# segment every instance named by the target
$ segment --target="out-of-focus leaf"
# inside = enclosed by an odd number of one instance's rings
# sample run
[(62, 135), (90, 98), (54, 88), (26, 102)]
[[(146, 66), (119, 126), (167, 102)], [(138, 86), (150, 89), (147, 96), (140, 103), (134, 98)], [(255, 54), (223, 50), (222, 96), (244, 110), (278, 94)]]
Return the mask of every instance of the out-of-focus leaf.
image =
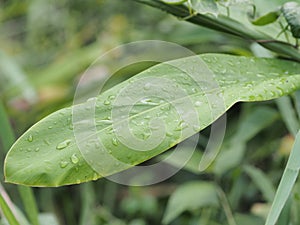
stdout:
[(289, 197), (297, 177), (298, 177), (300, 166), (300, 133), (299, 131), (296, 137), (294, 146), (290, 155), (285, 169), (276, 193), (275, 198), (272, 204), (272, 206), (267, 218), (265, 225), (275, 225), (285, 204)]
[(274, 198), (275, 194), (275, 189), (267, 175), (265, 174), (259, 169), (249, 165), (244, 167), (245, 172), (250, 176), (252, 180), (258, 188), (262, 193), (264, 197), (268, 202), (272, 202)]
[(274, 122), (278, 117), (278, 113), (274, 110), (270, 108), (265, 107), (261, 107), (256, 109), (249, 115), (244, 118), (242, 118), (238, 128), (235, 134), (227, 145), (222, 145), (224, 146), (216, 160), (214, 167), (214, 172), (219, 175), (239, 165), (243, 158), (246, 147), (246, 142), (253, 138), (256, 134)]
[(286, 126), (291, 134), (294, 136), (296, 135), (299, 129), (299, 121), (297, 117), (291, 101), (289, 96), (284, 96), (283, 97), (276, 99), (276, 102), (280, 112), (282, 116), (283, 121), (285, 122)]
[[(195, 149), (192, 156), (191, 157), (184, 165), (183, 169), (184, 169), (191, 172), (196, 174), (200, 174), (201, 172), (199, 169), (199, 164), (203, 155), (203, 153), (199, 150), (201, 149)], [(170, 165), (174, 166), (178, 168), (181, 168), (183, 165), (184, 154), (186, 154), (185, 149), (182, 148), (180, 152), (173, 157), (168, 160), (167, 163), (172, 164)], [(163, 159), (169, 156), (173, 152), (169, 151), (165, 153), (158, 159)], [(189, 151), (188, 148), (187, 151)]]
[(300, 38), (300, 4), (297, 2), (287, 2), (282, 6), (282, 10), (283, 14), (291, 29), (292, 35), (296, 38)]
[(198, 182), (189, 182), (179, 186), (177, 190), (172, 194), (168, 203), (166, 211), (164, 215), (163, 222), (164, 224), (168, 224), (174, 219), (179, 216), (183, 212), (189, 210), (196, 210), (206, 206), (218, 206), (219, 204), (218, 196), (216, 188), (214, 184), (207, 182)]
[(50, 213), (43, 213), (39, 214), (39, 219), (40, 225), (59, 225), (59, 223), (55, 215)]
[(264, 223), (263, 219), (262, 218), (249, 214), (251, 215), (245, 214), (235, 214), (234, 216), (236, 223), (236, 224), (241, 225), (251, 225), (255, 224), (256, 225), (263, 225)]
[(28, 102), (29, 103), (35, 103), (37, 100), (37, 96), (35, 90), (28, 80), (26, 75), (25, 75), (21, 69), (11, 58), (7, 56), (4, 52), (0, 51), (0, 96), (4, 95), (8, 97), (10, 99), (18, 98), (22, 98)]

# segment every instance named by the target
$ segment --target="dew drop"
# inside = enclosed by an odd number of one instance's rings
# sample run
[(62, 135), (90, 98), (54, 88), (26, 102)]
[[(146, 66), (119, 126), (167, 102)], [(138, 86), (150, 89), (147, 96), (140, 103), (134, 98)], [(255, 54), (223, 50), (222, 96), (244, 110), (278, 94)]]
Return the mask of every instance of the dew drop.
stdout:
[(71, 160), (73, 164), (77, 164), (79, 162), (79, 158), (77, 156), (75, 152), (71, 157)]
[(170, 137), (173, 136), (173, 133), (169, 132), (168, 133), (167, 131), (166, 136)]
[(68, 145), (72, 142), (70, 141), (72, 140), (68, 139), (62, 142), (57, 145), (56, 149), (60, 150), (64, 149), (68, 146), (70, 146)]
[(151, 88), (151, 84), (150, 83), (146, 83), (144, 86), (144, 90), (149, 90)]
[(60, 167), (63, 168), (68, 167), (66, 166), (70, 163), (68, 161), (62, 160), (60, 163)]
[(48, 145), (49, 147), (51, 144), (52, 143), (48, 140), (44, 140), (44, 143)]
[(141, 103), (148, 105), (151, 105), (156, 106), (160, 104), (158, 103), (153, 101), (152, 99), (147, 98), (142, 100), (141, 99)]
[(48, 129), (52, 129), (54, 127), (50, 126), (49, 125)]
[(107, 98), (110, 100), (114, 100), (116, 97), (117, 96), (111, 95)]
[(175, 129), (175, 131), (181, 131), (189, 126), (188, 123), (184, 122), (185, 121), (180, 121), (178, 125)]
[(112, 124), (112, 120), (104, 119), (105, 120), (101, 120), (95, 121), (99, 124), (108, 124), (106, 125)]
[(118, 146), (118, 140), (115, 138), (113, 138), (112, 141), (113, 145)]
[(202, 104), (202, 102), (198, 101), (196, 101), (195, 104), (196, 107), (200, 107)]
[(193, 130), (197, 132), (200, 131), (201, 127), (198, 125), (194, 125), (193, 128)]
[(40, 149), (38, 146), (35, 150), (35, 152), (38, 152)]
[(96, 172), (94, 172), (92, 180), (94, 180), (94, 181), (98, 179), (99, 176), (98, 175)]
[(104, 103), (104, 105), (110, 105), (112, 103), (108, 100), (105, 100)]
[(106, 132), (107, 134), (111, 134), (114, 133), (114, 129), (111, 127), (109, 127)]
[(31, 135), (29, 135), (27, 139), (29, 141), (27, 142), (32, 142), (33, 140), (33, 136)]
[(147, 140), (151, 135), (151, 134), (147, 132), (143, 132), (145, 133), (142, 133), (142, 138), (143, 140)]
[(98, 99), (96, 97), (92, 97), (88, 99), (87, 102), (96, 101)]

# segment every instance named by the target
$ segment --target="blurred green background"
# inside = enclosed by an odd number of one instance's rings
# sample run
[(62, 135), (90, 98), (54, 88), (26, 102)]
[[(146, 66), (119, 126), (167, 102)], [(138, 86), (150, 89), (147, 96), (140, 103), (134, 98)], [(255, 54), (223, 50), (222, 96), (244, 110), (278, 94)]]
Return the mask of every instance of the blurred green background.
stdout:
[[(258, 47), (246, 41), (181, 21), (162, 12), (129, 0), (1, 0), (0, 5), (0, 99), (5, 106), (16, 136), (20, 136), (23, 132), (40, 119), (58, 109), (71, 105), (78, 81), (84, 72), (98, 56), (119, 45), (140, 40), (156, 39), (178, 43), (192, 50), (196, 53), (217, 52), (248, 56), (253, 54), (252, 50)], [(185, 169), (163, 183), (145, 187), (129, 187), (117, 184), (104, 179), (85, 184), (56, 188), (33, 188), (40, 213), (50, 213), (50, 217), (58, 221), (48, 224), (89, 225), (105, 224), (110, 225), (124, 224), (135, 225), (147, 225), (160, 224), (170, 195), (182, 184), (194, 180), (209, 181), (220, 187), (225, 195), (220, 205), (209, 205), (204, 208), (201, 204), (193, 206), (183, 206), (192, 196), (182, 196), (183, 213), (179, 212), (172, 224), (176, 225), (221, 224), (228, 224), (226, 210), (231, 210), (238, 224), (263, 224), (263, 220), (269, 207), (269, 201), (279, 180), (286, 157), (290, 150), (293, 139), (286, 129), (273, 101), (256, 104), (237, 104), (228, 113), (228, 122), (226, 138), (222, 150), (227, 153), (219, 157), (216, 163), (210, 170), (201, 174), (196, 170), (198, 162), (190, 162)], [(18, 207), (23, 208), (15, 185), (4, 184), (11, 199)], [(198, 154), (205, 146), (211, 129), (207, 128), (201, 134)], [(265, 187), (261, 187), (259, 179), (265, 179), (274, 186), (269, 195)], [(121, 76), (128, 77), (144, 67), (138, 67), (132, 70), (120, 72)], [(96, 70), (97, 76), (106, 76), (106, 68), (102, 67)], [(3, 162), (6, 150), (0, 141), (1, 162)], [(290, 205), (299, 207), (299, 194)], [(232, 156), (238, 158), (234, 163), (229, 160)], [(249, 169), (249, 164), (258, 167)], [(90, 92), (88, 83), (85, 91)], [(296, 214), (294, 221), (300, 221)], [(187, 194), (196, 193), (202, 189)]]

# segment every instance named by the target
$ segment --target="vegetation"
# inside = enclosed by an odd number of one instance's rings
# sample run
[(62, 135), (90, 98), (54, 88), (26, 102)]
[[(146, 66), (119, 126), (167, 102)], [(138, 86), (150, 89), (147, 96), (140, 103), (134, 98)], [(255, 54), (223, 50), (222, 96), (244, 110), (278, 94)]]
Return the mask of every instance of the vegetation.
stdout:
[(234, 225), (238, 224), (293, 225), (299, 224), (300, 218), (299, 182), (297, 178), (300, 166), (300, 138), (299, 134), (300, 102), (300, 55), (298, 43), (300, 36), (300, 2), (244, 0), (150, 0), (104, 1), (60, 1), (16, 0), (0, 2), (0, 47), (0, 144), (3, 166), (0, 192), (1, 224), (44, 225), (49, 224), (112, 225), (181, 224)]

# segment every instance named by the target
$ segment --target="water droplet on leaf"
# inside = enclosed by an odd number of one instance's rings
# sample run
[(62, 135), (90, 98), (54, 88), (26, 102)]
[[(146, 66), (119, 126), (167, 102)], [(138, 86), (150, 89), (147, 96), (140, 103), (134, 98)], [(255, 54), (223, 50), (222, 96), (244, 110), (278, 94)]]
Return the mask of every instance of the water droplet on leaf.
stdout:
[(202, 104), (202, 102), (198, 101), (196, 101), (195, 104), (196, 107), (200, 107)]
[(32, 142), (33, 140), (33, 136), (31, 135), (29, 135), (27, 139), (29, 141), (27, 142)]
[(150, 83), (146, 83), (144, 87), (144, 90), (149, 90), (151, 88), (151, 84)]
[(71, 160), (73, 164), (77, 164), (79, 162), (79, 158), (77, 156), (75, 152), (71, 157)]
[(68, 139), (62, 142), (57, 145), (56, 149), (61, 150), (66, 148), (71, 142), (71, 141), (72, 140)]
[(66, 166), (70, 163), (68, 161), (62, 160), (60, 163), (60, 167), (63, 168), (68, 167)]
[(118, 146), (118, 140), (115, 138), (113, 138), (112, 141), (113, 145)]
[(112, 103), (108, 100), (105, 100), (104, 103), (104, 105), (110, 105)]

